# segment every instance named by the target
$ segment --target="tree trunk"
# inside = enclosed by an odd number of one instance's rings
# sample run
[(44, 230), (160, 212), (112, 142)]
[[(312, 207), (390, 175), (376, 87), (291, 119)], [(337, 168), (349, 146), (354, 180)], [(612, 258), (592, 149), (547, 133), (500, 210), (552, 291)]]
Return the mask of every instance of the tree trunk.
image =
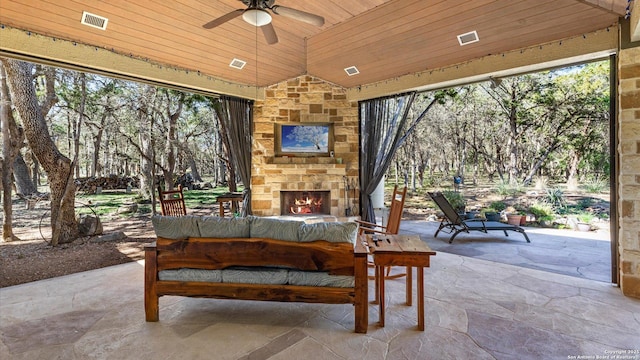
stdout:
[(22, 156), (18, 153), (14, 161), (13, 167), (14, 165), (13, 174), (16, 188), (16, 192), (22, 196), (29, 196), (37, 193), (37, 188), (32, 179), (30, 174), (29, 169)]
[(553, 153), (561, 144), (554, 144), (551, 146), (547, 147), (543, 154), (538, 157), (532, 165), (530, 170), (523, 182), (526, 185), (530, 185), (535, 175), (545, 162), (552, 152)]
[(174, 185), (173, 177), (176, 169), (177, 147), (176, 145), (177, 141), (177, 122), (182, 112), (184, 101), (184, 94), (181, 94), (178, 98), (178, 105), (176, 111), (172, 113), (171, 110), (171, 95), (167, 93), (167, 114), (169, 123), (168, 126), (168, 130), (166, 136), (165, 151), (167, 163), (163, 171), (165, 178), (165, 190), (172, 190)]
[(96, 177), (100, 168), (101, 168), (100, 163), (100, 148), (104, 131), (104, 127), (102, 124), (98, 129), (93, 142), (94, 147), (94, 151), (92, 155), (91, 177)]
[(229, 174), (228, 185), (230, 192), (237, 192), (236, 176), (235, 167), (234, 165), (235, 161), (232, 153), (230, 148), (228, 131), (225, 127), (223, 121), (220, 121), (221, 130), (223, 135), (222, 137), (222, 141), (227, 157), (226, 163), (228, 170)]
[(3, 146), (2, 152), (3, 156), (1, 163), (0, 161), (1, 169), (0, 188), (2, 189), (3, 209), (4, 214), (3, 219), (3, 229), (2, 240), (7, 242), (19, 239), (12, 233), (12, 191), (13, 159), (17, 152), (17, 139), (11, 136), (11, 123), (16, 124), (12, 116), (11, 111), (10, 100), (4, 68), (0, 66), (0, 125), (2, 130)]
[(567, 183), (567, 189), (571, 191), (577, 190), (577, 184), (578, 182), (576, 177), (578, 170), (578, 165), (580, 161), (580, 154), (574, 150), (571, 155), (571, 159), (568, 170)]
[(149, 119), (141, 118), (139, 137), (141, 154), (140, 161), (140, 172), (139, 176), (140, 180), (140, 190), (142, 197), (150, 199), (154, 197), (154, 189), (155, 179), (153, 147), (151, 136), (151, 131), (152, 125), (148, 123)]
[(36, 188), (40, 185), (40, 176), (39, 163), (37, 159), (34, 154), (30, 151), (28, 152), (29, 156), (29, 160), (30, 158), (32, 162), (32, 169), (31, 173), (32, 177), (32, 181)]
[(197, 164), (195, 160), (194, 155), (190, 148), (188, 144), (187, 143), (185, 147), (184, 145), (184, 151), (187, 158), (186, 160), (191, 170), (191, 173), (194, 181), (198, 182), (202, 182), (203, 181), (201, 176), (199, 173)]
[[(68, 180), (72, 177), (71, 161), (60, 153), (51, 138), (49, 132), (42, 109), (38, 104), (35, 88), (32, 80), (33, 72), (33, 64), (20, 61), (2, 58), (6, 70), (13, 103), (23, 122), (26, 137), (33, 152), (44, 169), (48, 176), (50, 189), (52, 232), (57, 235), (52, 238), (52, 245), (70, 242), (77, 238), (79, 233), (74, 209), (75, 191), (65, 192)], [(47, 78), (47, 82), (52, 81), (52, 78)]]

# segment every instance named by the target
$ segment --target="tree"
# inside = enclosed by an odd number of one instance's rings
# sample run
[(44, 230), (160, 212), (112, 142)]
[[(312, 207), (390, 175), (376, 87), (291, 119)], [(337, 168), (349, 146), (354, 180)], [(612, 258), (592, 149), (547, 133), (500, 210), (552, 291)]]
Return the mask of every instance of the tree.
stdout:
[(72, 163), (70, 159), (63, 155), (52, 140), (46, 123), (44, 110), (48, 111), (53, 103), (57, 102), (54, 87), (54, 74), (50, 68), (47, 73), (44, 81), (46, 85), (46, 91), (43, 103), (39, 103), (33, 81), (34, 65), (26, 62), (3, 58), (2, 62), (6, 71), (13, 104), (21, 118), (27, 140), (31, 149), (47, 174), (49, 180), (51, 207), (52, 245), (56, 245), (73, 241), (79, 234), (77, 222), (75, 216), (75, 191), (69, 191), (68, 183), (73, 183)]
[(19, 150), (18, 141), (20, 135), (11, 111), (9, 91), (7, 85), (4, 67), (0, 66), (0, 123), (2, 131), (3, 144), (2, 153), (2, 160), (0, 164), (1, 171), (0, 188), (2, 190), (3, 208), (4, 215), (3, 218), (3, 241), (9, 241), (20, 240), (13, 234), (12, 227), (12, 190), (13, 162)]
[[(28, 167), (21, 153), (18, 151), (13, 164), (13, 173), (16, 189), (17, 195), (23, 197), (27, 197), (37, 193), (37, 188), (35, 183), (31, 175)], [(24, 135), (20, 128), (21, 135), (18, 136), (23, 139), (24, 139)], [(18, 146), (22, 148), (23, 144)], [(20, 143), (25, 143), (21, 140)]]

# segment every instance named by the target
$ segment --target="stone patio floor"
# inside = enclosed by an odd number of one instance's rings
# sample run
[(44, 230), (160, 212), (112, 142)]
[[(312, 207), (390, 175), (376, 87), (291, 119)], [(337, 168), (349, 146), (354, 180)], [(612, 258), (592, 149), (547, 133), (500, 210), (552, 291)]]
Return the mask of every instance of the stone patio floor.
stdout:
[(527, 244), (519, 233), (505, 238), (502, 233), (461, 235), (449, 246), (446, 235), (433, 240), (434, 223), (404, 221), (401, 232), (418, 234), (438, 252), (425, 272), (426, 330), (416, 330), (416, 307), (404, 305), (404, 279), (387, 281), (386, 327), (377, 326), (378, 308), (372, 304), (369, 309), (369, 327), (367, 335), (353, 333), (353, 307), (349, 305), (283, 303), (164, 297), (160, 299), (160, 323), (144, 322), (143, 295), (143, 262), (136, 262), (0, 289), (0, 359), (9, 359), (372, 359), (596, 359), (640, 359), (640, 300), (624, 297), (618, 288), (609, 283), (607, 259), (592, 258), (589, 248), (605, 250), (609, 241), (594, 240), (579, 248), (574, 243), (578, 234), (556, 235), (556, 240), (545, 240), (548, 235), (542, 229), (526, 229), (533, 243)]

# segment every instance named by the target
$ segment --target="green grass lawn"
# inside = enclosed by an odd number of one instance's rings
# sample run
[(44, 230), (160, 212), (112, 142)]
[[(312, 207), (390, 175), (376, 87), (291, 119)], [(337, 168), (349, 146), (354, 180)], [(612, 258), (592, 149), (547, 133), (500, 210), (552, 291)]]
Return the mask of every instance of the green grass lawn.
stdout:
[[(116, 216), (119, 208), (132, 204), (137, 204), (138, 208), (137, 212), (118, 215), (118, 216), (125, 217), (151, 213), (151, 202), (148, 200), (141, 199), (137, 192), (126, 193), (122, 190), (106, 190), (99, 194), (78, 194), (76, 197), (76, 210), (78, 214), (90, 214), (94, 213), (99, 216)], [(187, 209), (200, 209), (213, 208), (217, 204), (216, 197), (229, 191), (227, 187), (216, 187), (216, 188), (204, 190), (184, 190), (185, 202)], [(161, 211), (158, 203), (156, 210)]]

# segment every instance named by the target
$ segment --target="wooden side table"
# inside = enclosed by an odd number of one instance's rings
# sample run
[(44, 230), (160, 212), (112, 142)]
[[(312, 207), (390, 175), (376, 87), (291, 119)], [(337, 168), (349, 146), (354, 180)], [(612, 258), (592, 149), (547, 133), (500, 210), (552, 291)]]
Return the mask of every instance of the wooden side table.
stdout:
[(418, 326), (419, 330), (424, 331), (425, 326), (424, 301), (424, 268), (430, 266), (430, 256), (435, 256), (436, 252), (430, 249), (428, 245), (424, 242), (416, 235), (361, 235), (362, 239), (367, 245), (373, 258), (375, 269), (376, 299), (378, 301), (380, 309), (380, 319), (379, 323), (383, 328), (385, 321), (385, 283), (384, 268), (387, 266), (407, 266), (406, 291), (406, 302), (408, 306), (412, 306), (412, 267), (417, 267), (417, 278), (418, 304), (417, 308)]
[(224, 202), (231, 202), (231, 208), (232, 216), (237, 210), (237, 204), (239, 201), (243, 201), (243, 193), (227, 193), (217, 197), (216, 200), (219, 204), (220, 208), (220, 217), (225, 217), (224, 206)]

